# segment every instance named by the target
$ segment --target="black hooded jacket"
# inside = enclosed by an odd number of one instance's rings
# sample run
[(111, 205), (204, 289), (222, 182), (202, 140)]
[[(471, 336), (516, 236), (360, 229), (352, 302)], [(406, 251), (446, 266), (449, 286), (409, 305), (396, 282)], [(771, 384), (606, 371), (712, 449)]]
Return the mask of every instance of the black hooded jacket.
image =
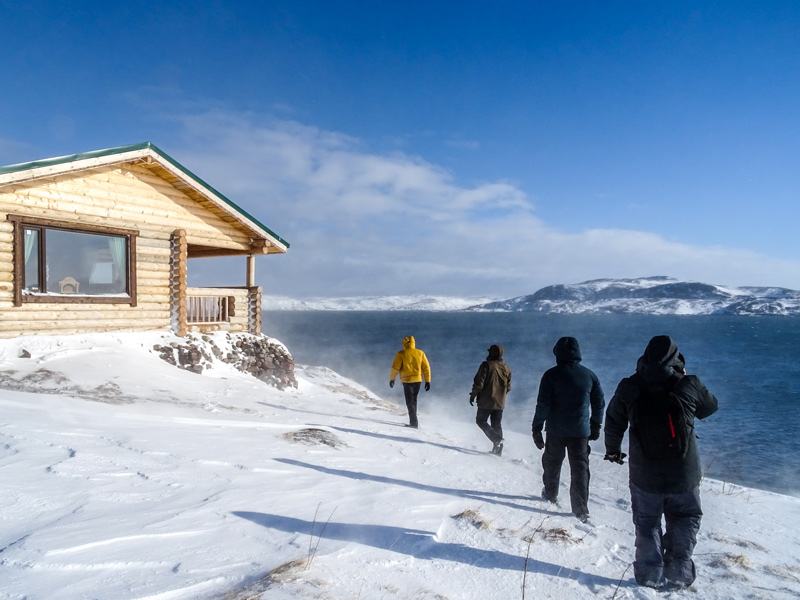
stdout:
[(540, 383), (536, 408), (531, 428), (539, 431), (544, 424), (548, 433), (564, 437), (588, 437), (590, 433), (590, 420), (596, 423), (598, 428), (602, 423), (605, 404), (604, 395), (597, 376), (589, 369), (580, 364), (581, 354), (577, 339), (573, 337), (561, 337), (553, 349), (558, 364), (544, 373)]
[(670, 388), (682, 402), (686, 418), (691, 427), (688, 451), (684, 458), (662, 459), (649, 459), (643, 454), (636, 435), (629, 435), (630, 482), (648, 493), (681, 493), (698, 486), (702, 475), (698, 448), (694, 433), (694, 418), (704, 419), (718, 410), (718, 400), (706, 388), (697, 376), (685, 374), (685, 361), (674, 342), (667, 336), (657, 336), (651, 339), (642, 357), (638, 360), (635, 374), (622, 380), (610, 402), (606, 413), (605, 432), (605, 442), (607, 454), (620, 453), (624, 435), (629, 425), (635, 429), (633, 405), (642, 393), (642, 387), (654, 391)]

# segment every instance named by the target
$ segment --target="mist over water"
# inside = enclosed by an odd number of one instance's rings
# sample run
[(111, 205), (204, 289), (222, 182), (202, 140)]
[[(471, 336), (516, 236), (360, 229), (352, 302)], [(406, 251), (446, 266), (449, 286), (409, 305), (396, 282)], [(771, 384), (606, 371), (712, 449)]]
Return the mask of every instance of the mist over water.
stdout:
[(698, 375), (719, 401), (720, 410), (705, 421), (696, 421), (703, 462), (710, 478), (800, 496), (800, 345), (800, 318), (784, 317), (593, 315), (546, 315), (527, 313), (474, 313), (406, 311), (355, 312), (349, 311), (264, 311), (264, 333), (285, 342), (298, 364), (322, 365), (356, 381), (383, 398), (403, 405), (402, 386), (388, 387), (390, 364), (404, 336), (414, 335), (417, 347), (425, 351), (432, 367), (432, 390), (419, 392), (420, 422), (423, 429), (426, 409), (451, 414), (453, 419), (472, 421), (476, 410), (467, 403), (472, 380), (491, 343), (502, 344), (513, 374), (503, 427), (528, 433), (542, 372), (556, 364), (551, 350), (560, 336), (574, 336), (579, 340), (584, 364), (598, 375), (608, 403), (621, 379), (634, 373), (636, 361), (653, 335), (671, 335), (687, 360), (687, 373)]

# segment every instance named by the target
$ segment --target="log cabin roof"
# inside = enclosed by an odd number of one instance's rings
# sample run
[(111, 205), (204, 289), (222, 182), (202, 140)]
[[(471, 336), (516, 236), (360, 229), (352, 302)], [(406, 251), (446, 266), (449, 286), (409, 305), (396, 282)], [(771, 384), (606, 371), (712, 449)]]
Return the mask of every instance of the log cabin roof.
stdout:
[(226, 213), (251, 232), (255, 240), (263, 240), (263, 253), (284, 253), (289, 247), (289, 243), (150, 142), (64, 156), (0, 167), (0, 187), (40, 179), (53, 177), (69, 173), (124, 163), (137, 163), (146, 167), (188, 196), (201, 203), (210, 202)]

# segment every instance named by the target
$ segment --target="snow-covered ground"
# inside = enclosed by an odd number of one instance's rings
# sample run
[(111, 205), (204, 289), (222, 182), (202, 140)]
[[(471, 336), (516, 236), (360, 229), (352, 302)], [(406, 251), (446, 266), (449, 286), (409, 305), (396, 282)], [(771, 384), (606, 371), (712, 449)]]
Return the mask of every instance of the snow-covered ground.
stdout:
[[(0, 364), (7, 389), (0, 390), (0, 599), (75, 599), (154, 600), (291, 598), (476, 600), (616, 598), (785, 599), (800, 597), (800, 499), (707, 480), (702, 485), (705, 514), (696, 552), (699, 579), (690, 590), (666, 593), (638, 587), (632, 581), (633, 541), (626, 468), (603, 461), (602, 442), (594, 443), (589, 523), (583, 525), (570, 514), (564, 480), (559, 507), (542, 502), (540, 455), (527, 435), (509, 434), (502, 459), (486, 453), (490, 445), (473, 422), (473, 411), (465, 400), (464, 411), (446, 415), (429, 411), (421, 397), (421, 430), (405, 429), (398, 388), (385, 400), (324, 368), (298, 367), (299, 388), (279, 391), (220, 362), (202, 376), (178, 369), (159, 359), (151, 346), (178, 340), (161, 333), (29, 338), (0, 341)], [(211, 336), (223, 346), (224, 334)]]

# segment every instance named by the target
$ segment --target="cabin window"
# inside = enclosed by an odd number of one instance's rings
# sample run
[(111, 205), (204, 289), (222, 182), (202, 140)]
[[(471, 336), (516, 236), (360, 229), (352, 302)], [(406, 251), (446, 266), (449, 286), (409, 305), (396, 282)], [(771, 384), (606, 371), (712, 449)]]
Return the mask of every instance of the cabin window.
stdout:
[(135, 232), (97, 228), (86, 229), (75, 226), (57, 226), (49, 221), (35, 222), (16, 218), (16, 247), (18, 254), (15, 271), (17, 275), (15, 288), (16, 304), (24, 302), (95, 302), (135, 304)]

